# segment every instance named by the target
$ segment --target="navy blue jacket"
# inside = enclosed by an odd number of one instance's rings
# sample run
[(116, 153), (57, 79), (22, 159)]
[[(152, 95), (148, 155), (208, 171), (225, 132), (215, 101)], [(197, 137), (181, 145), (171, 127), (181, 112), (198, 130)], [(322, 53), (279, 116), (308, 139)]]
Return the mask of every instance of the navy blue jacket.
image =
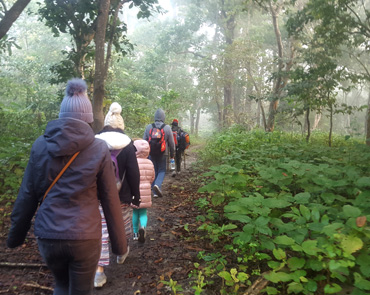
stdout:
[[(95, 138), (93, 131), (89, 125), (83, 121), (70, 118), (61, 118), (48, 123), (44, 135), (39, 137), (33, 144), (30, 157), (18, 195), (11, 216), (11, 227), (7, 242), (8, 247), (15, 247), (22, 244), (31, 225), (31, 221), (37, 209), (34, 228), (36, 237), (50, 239), (65, 239), (76, 240), (101, 239), (101, 218), (98, 207), (99, 203), (99, 197), (106, 219), (113, 252), (119, 255), (126, 253), (127, 245), (124, 233), (124, 227), (118, 194), (109, 149), (104, 141)], [(73, 154), (77, 151), (81, 152), (49, 192), (44, 201), (40, 204), (46, 190)]]

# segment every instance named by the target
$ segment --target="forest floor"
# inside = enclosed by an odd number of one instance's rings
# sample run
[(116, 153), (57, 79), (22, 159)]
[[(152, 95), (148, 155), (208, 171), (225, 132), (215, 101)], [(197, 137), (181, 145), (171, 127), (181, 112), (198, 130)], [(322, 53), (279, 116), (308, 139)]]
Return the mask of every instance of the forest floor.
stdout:
[[(164, 197), (153, 199), (153, 205), (148, 211), (148, 224), (146, 240), (144, 244), (132, 241), (130, 243), (130, 253), (124, 264), (120, 265), (115, 263), (116, 256), (111, 254), (111, 265), (104, 270), (107, 276), (107, 283), (102, 287), (94, 290), (94, 295), (129, 295), (148, 294), (152, 295), (173, 294), (168, 286), (162, 283), (163, 280), (169, 282), (170, 278), (183, 288), (182, 294), (194, 294), (194, 290), (190, 289), (190, 280), (189, 275), (197, 259), (198, 252), (210, 247), (202, 240), (196, 239), (193, 234), (198, 226), (196, 218), (199, 214), (193, 202), (199, 197), (197, 191), (199, 186), (198, 181), (200, 172), (191, 164), (196, 161), (197, 146), (191, 146), (186, 153), (186, 168), (182, 168), (181, 174), (173, 177), (168, 172), (162, 187)], [(15, 249), (6, 248), (5, 243), (10, 223), (8, 214), (11, 210), (12, 206), (0, 204), (1, 216), (5, 216), (0, 224), (0, 294), (53, 294), (53, 279), (51, 274), (44, 264), (39, 253), (33, 231), (29, 231), (27, 243)]]

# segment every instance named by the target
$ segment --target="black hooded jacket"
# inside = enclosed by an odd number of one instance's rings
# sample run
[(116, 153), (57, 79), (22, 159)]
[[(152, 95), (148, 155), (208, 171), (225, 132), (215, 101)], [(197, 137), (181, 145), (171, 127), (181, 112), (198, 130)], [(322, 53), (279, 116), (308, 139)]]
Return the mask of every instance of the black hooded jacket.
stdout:
[[(124, 227), (110, 153), (104, 140), (96, 139), (90, 126), (83, 121), (71, 118), (63, 118), (49, 122), (44, 135), (39, 137), (32, 146), (31, 154), (11, 217), (11, 227), (7, 242), (8, 247), (15, 247), (22, 244), (31, 225), (32, 218), (37, 209), (34, 228), (36, 236), (40, 238), (77, 240), (96, 239), (101, 239), (101, 218), (98, 207), (99, 203), (99, 198), (105, 214), (113, 253), (120, 255), (125, 254), (127, 247), (127, 243), (124, 237)], [(80, 153), (49, 192), (44, 201), (40, 204), (46, 190), (73, 154), (79, 150)]]

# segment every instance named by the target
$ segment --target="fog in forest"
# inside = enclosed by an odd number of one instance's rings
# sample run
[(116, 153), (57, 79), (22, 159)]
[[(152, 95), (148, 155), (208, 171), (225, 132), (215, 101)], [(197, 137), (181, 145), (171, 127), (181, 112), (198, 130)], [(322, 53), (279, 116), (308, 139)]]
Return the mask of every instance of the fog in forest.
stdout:
[[(166, 112), (168, 123), (174, 118), (178, 118), (183, 126), (194, 134), (209, 134), (213, 131), (237, 124), (248, 130), (257, 128), (268, 131), (292, 131), (304, 134), (308, 132), (330, 132), (364, 138), (367, 130), (369, 95), (368, 82), (368, 45), (361, 33), (367, 26), (369, 1), (364, 1), (364, 5), (358, 5), (353, 1), (354, 9), (337, 16), (338, 21), (348, 20), (343, 29), (333, 20), (330, 26), (324, 27), (331, 15), (325, 15), (325, 7), (320, 7), (324, 12), (317, 21), (309, 21), (315, 12), (307, 1), (297, 1), (294, 5), (281, 1), (252, 1), (230, 0), (226, 1), (210, 0), (200, 1), (162, 0), (158, 1), (142, 1), (130, 1), (117, 8), (111, 3), (105, 48), (106, 64), (105, 92), (103, 102), (103, 113), (111, 102), (116, 101), (122, 103), (129, 128), (138, 135), (145, 124), (151, 120), (155, 109), (161, 106)], [(3, 108), (17, 110), (29, 110), (42, 113), (46, 119), (52, 119), (57, 114), (63, 83), (73, 76), (82, 76), (90, 85), (90, 97), (93, 101), (95, 61), (94, 50), (95, 27), (91, 24), (98, 18), (93, 9), (74, 3), (72, 8), (79, 12), (68, 20), (67, 7), (31, 1), (0, 43), (1, 48), (0, 63), (1, 104)], [(365, 21), (356, 23), (349, 20), (356, 18)], [(54, 12), (60, 13), (64, 17), (56, 18)], [(356, 37), (346, 33), (356, 31)], [(83, 20), (76, 31), (77, 21)], [(13, 2), (5, 1), (9, 8)], [(117, 18), (113, 27), (115, 11)]]

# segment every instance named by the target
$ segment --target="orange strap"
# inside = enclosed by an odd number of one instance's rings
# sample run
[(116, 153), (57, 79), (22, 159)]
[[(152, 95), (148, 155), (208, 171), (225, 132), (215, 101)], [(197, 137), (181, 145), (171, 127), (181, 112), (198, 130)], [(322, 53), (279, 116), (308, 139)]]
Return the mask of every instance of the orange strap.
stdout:
[(68, 162), (60, 172), (51, 184), (45, 193), (43, 197), (43, 202), (46, 196), (54, 185), (62, 175), (65, 171), (70, 165), (74, 160), (80, 152), (76, 152), (70, 159)]

